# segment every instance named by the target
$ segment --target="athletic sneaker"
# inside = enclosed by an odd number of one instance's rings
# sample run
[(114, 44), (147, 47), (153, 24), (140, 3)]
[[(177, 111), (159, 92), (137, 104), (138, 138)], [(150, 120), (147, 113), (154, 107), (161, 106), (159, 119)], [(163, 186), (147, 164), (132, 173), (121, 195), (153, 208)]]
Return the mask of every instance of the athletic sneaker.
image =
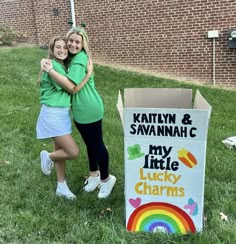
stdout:
[(58, 182), (56, 191), (56, 195), (58, 196), (65, 197), (67, 199), (71, 200), (76, 199), (76, 195), (75, 195), (72, 193), (67, 185), (66, 181), (62, 182)]
[(100, 190), (98, 196), (98, 198), (107, 198), (110, 194), (114, 186), (116, 181), (116, 177), (112, 175), (110, 175), (110, 179), (106, 182), (101, 182), (100, 185)]
[(91, 192), (95, 190), (100, 184), (100, 174), (97, 175), (99, 176), (94, 177), (90, 176), (87, 180), (86, 178), (85, 184), (86, 184), (83, 189), (83, 190), (87, 192)]
[(45, 175), (49, 175), (51, 174), (51, 170), (53, 166), (53, 161), (49, 158), (49, 154), (46, 150), (42, 150), (44, 151), (41, 151), (40, 155), (41, 161), (41, 167), (42, 171)]

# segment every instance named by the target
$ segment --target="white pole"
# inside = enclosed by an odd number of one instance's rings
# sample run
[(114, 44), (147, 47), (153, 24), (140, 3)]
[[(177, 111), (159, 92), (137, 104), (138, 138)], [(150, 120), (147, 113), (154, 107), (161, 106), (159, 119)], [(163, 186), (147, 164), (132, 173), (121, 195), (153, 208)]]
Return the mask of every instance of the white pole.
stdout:
[(215, 80), (215, 38), (213, 38), (213, 85), (215, 86), (216, 81)]
[(72, 27), (76, 27), (75, 13), (74, 4), (74, 0), (70, 0), (71, 8), (72, 21), (73, 23), (72, 22)]
[(213, 84), (215, 87), (216, 82), (215, 75), (215, 38), (218, 38), (219, 36), (219, 31), (217, 30), (211, 30), (213, 31), (208, 31), (208, 38), (212, 38), (213, 40)]

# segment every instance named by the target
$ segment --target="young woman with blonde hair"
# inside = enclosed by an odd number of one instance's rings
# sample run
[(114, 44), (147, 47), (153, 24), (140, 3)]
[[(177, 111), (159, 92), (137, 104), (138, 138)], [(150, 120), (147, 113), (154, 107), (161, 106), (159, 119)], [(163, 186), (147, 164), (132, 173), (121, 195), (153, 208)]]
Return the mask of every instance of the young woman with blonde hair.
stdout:
[[(95, 87), (94, 77), (92, 74), (88, 81), (79, 92), (72, 96), (72, 111), (74, 122), (86, 145), (87, 149), (89, 164), (90, 176), (87, 180), (84, 190), (88, 192), (94, 191), (98, 186), (100, 189), (98, 194), (98, 198), (105, 198), (109, 196), (116, 182), (116, 177), (109, 174), (109, 154), (103, 141), (102, 124), (102, 120), (104, 113), (104, 107), (103, 102)], [(86, 75), (87, 73), (87, 64), (91, 57), (91, 53), (88, 44), (88, 36), (84, 29), (79, 27), (75, 27), (70, 30), (66, 36), (67, 40), (67, 45), (69, 53), (71, 59), (69, 64), (67, 76), (63, 76), (53, 69), (49, 61), (45, 60), (41, 60), (41, 68), (44, 70), (49, 70), (48, 74), (57, 82), (65, 87), (72, 84), (79, 85)], [(70, 92), (68, 88), (64, 88), (66, 89)]]
[[(71, 105), (71, 95), (67, 92), (50, 77), (47, 69), (47, 72), (40, 72), (40, 103), (42, 104), (39, 116), (37, 122), (36, 130), (38, 139), (52, 138), (54, 142), (54, 151), (50, 153), (45, 150), (41, 151), (40, 155), (41, 161), (41, 169), (45, 175), (50, 175), (52, 167), (55, 163), (55, 167), (57, 176), (57, 182), (56, 195), (65, 197), (69, 199), (77, 198), (70, 190), (66, 183), (65, 170), (65, 161), (77, 158), (79, 154), (79, 150), (77, 145), (71, 135), (71, 119), (69, 114)], [(68, 57), (68, 51), (65, 37), (54, 36), (49, 43), (48, 54), (48, 58), (51, 60), (53, 69), (62, 75), (66, 75), (67, 69), (65, 66), (65, 62)], [(92, 72), (92, 66), (90, 70), (80, 86), (70, 85), (67, 89), (75, 93), (80, 89), (82, 85), (88, 81), (88, 79)]]

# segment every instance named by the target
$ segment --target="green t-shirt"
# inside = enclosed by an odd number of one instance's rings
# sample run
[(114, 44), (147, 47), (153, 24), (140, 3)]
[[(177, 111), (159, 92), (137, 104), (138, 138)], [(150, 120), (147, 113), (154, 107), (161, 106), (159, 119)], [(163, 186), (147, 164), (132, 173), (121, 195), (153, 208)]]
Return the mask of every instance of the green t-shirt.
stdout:
[[(51, 78), (48, 74), (49, 73), (44, 72), (42, 76), (42, 79), (40, 85), (40, 100), (41, 104), (44, 104), (48, 106), (57, 107), (70, 107), (71, 103), (71, 95), (68, 93)], [(54, 60), (52, 60), (53, 67), (55, 71), (56, 71), (62, 75), (66, 76), (66, 71), (63, 65)]]
[[(72, 96), (72, 112), (74, 120), (79, 123), (83, 124), (92, 123), (102, 119), (104, 112), (104, 108), (102, 100), (95, 87), (94, 78), (92, 74), (88, 81), (81, 90)], [(72, 59), (69, 66), (67, 77), (77, 85), (83, 80), (86, 75), (87, 71), (87, 67), (88, 57), (84, 50), (75, 55)]]

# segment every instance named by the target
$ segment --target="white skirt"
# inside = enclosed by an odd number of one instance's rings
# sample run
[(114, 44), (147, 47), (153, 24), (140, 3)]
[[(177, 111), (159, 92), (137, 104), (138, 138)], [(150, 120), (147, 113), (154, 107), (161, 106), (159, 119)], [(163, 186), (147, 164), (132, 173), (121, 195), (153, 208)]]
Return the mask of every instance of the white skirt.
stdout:
[(40, 113), (37, 122), (36, 131), (37, 135), (37, 139), (43, 139), (55, 137), (70, 134), (72, 133), (72, 126), (71, 122), (70, 113), (69, 115), (70, 108), (55, 107), (51, 107), (46, 105), (42, 105)]

